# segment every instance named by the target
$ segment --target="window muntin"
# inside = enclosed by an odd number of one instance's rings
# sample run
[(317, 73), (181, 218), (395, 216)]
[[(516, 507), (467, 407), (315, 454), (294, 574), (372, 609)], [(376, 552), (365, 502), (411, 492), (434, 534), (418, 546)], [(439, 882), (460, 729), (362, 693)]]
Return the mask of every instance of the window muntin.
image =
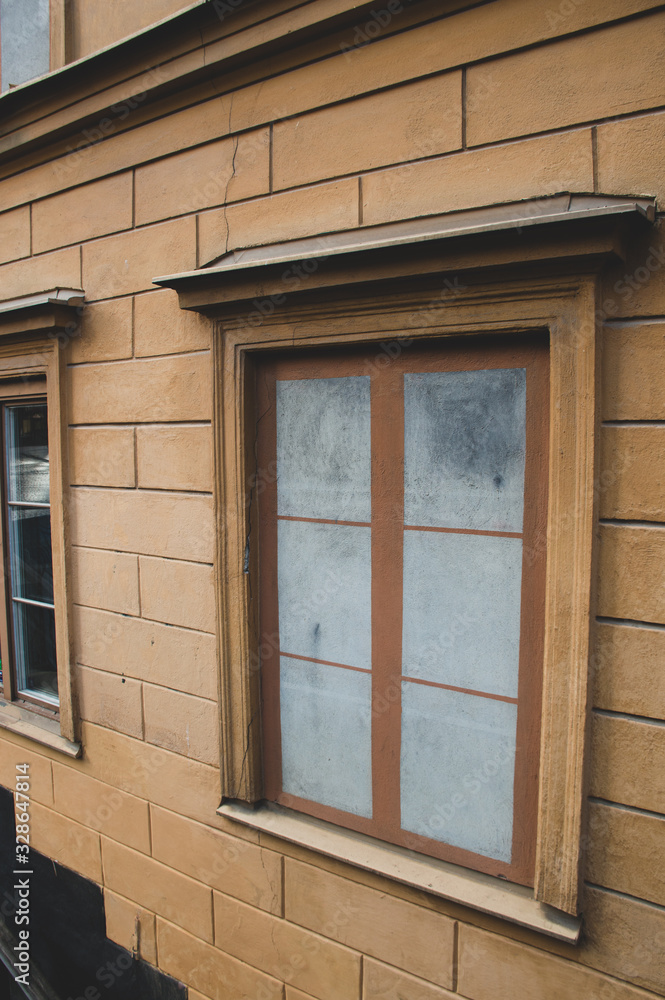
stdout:
[(11, 688), (15, 698), (56, 710), (58, 702), (51, 524), (47, 406), (44, 397), (12, 400), (10, 396), (2, 400), (4, 485), (5, 583), (6, 620), (2, 629), (3, 643), (2, 654), (5, 692), (10, 685), (6, 672), (11, 671)]
[(265, 797), (403, 846), (531, 885), (533, 880), (544, 596), (548, 368), (546, 343), (490, 345), (480, 342), (407, 350), (385, 367), (359, 354), (271, 361), (259, 368), (259, 468), (277, 468), (277, 477), (260, 496), (261, 626)]

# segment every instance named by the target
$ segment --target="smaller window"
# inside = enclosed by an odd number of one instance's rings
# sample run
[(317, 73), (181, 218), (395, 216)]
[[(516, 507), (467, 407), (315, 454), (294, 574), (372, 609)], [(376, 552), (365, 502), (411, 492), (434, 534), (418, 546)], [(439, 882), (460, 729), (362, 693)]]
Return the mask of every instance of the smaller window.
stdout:
[(4, 575), (0, 587), (0, 605), (5, 614), (0, 614), (1, 675), (5, 697), (49, 713), (58, 711), (58, 695), (52, 550), (47, 406), (44, 381), (17, 385), (7, 384), (3, 387), (0, 402), (2, 433), (2, 490)]
[(52, 50), (50, 0), (0, 0), (0, 48), (1, 88), (3, 92), (49, 72), (56, 62)]
[(0, 575), (0, 729), (9, 730), (74, 758), (80, 754), (72, 695), (72, 663), (69, 622), (66, 532), (63, 496), (67, 475), (63, 452), (65, 418), (62, 402), (63, 361), (58, 332), (73, 322), (84, 295), (79, 290), (57, 289), (3, 302), (0, 319), (0, 557), (3, 571)]

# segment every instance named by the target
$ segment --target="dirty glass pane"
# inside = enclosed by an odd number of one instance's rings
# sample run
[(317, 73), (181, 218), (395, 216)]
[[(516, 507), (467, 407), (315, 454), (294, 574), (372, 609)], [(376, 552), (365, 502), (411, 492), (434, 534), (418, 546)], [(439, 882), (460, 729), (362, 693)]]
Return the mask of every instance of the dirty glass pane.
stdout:
[(277, 381), (277, 475), (278, 515), (369, 522), (371, 518), (370, 385), (369, 376)]
[(401, 815), (403, 829), (504, 862), (511, 861), (513, 821), (513, 783), (515, 756), (517, 707), (512, 704), (405, 681), (402, 686)]
[(3, 92), (49, 71), (50, 65), (49, 0), (0, 0), (0, 60)]
[(517, 697), (519, 656), (522, 559), (522, 540), (518, 538), (408, 530), (404, 534), (403, 643), (403, 675), (434, 682), (511, 697)]
[(278, 521), (278, 567), (280, 647), (282, 652), (370, 669), (371, 665), (371, 528), (297, 521)]
[(368, 818), (372, 811), (371, 762), (371, 674), (281, 657), (280, 712), (281, 716), (283, 787), (284, 792)]
[(495, 369), (489, 370), (410, 374), (404, 375), (405, 433), (405, 524), (414, 525), (521, 532), (523, 516), (526, 392), (526, 374), (524, 369)]

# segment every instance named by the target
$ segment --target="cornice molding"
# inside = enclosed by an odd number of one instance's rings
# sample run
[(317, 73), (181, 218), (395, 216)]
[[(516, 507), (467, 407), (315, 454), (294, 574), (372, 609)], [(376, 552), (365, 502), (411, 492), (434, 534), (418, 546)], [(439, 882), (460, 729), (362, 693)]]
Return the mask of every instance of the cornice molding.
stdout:
[(522, 262), (555, 263), (558, 268), (574, 260), (574, 270), (597, 271), (607, 259), (623, 257), (623, 241), (633, 230), (653, 224), (657, 213), (655, 199), (567, 193), (534, 200), (486, 207), (233, 251), (201, 269), (155, 278), (153, 283), (178, 291), (181, 308), (207, 312), (257, 298), (271, 301), (271, 313), (295, 295), (344, 285), (356, 288), (364, 283), (430, 275), (447, 271), (506, 266)]
[(78, 325), (78, 318), (84, 305), (85, 294), (81, 289), (56, 288), (29, 295), (0, 301), (0, 336), (63, 330), (73, 331)]

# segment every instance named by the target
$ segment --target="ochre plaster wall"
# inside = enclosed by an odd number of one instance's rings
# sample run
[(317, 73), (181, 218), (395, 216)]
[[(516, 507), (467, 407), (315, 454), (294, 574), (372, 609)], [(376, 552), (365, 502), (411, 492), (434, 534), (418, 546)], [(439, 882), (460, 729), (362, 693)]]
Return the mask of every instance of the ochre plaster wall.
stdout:
[(104, 3), (99, 0), (66, 0), (66, 10), (68, 45), (67, 60), (71, 61), (89, 55), (189, 6), (192, 0), (141, 0), (137, 2), (130, 0), (113, 0), (109, 3)]
[[(569, 946), (232, 825), (214, 814), (220, 799), (211, 476), (211, 331), (209, 322), (179, 309), (175, 293), (153, 288), (153, 276), (196, 268), (231, 248), (565, 191), (653, 195), (665, 203), (665, 12), (648, 0), (498, 0), (464, 11), (461, 4), (410, 5), (385, 26), (371, 27), (372, 17), (302, 53), (202, 85), (152, 113), (142, 102), (121, 106), (97, 143), (80, 132), (54, 138), (53, 161), (42, 151), (4, 167), (0, 187), (1, 299), (59, 285), (86, 289), (81, 336), (68, 343), (70, 512), (74, 639), (84, 756), (75, 762), (4, 731), (0, 737), (0, 783), (12, 788), (16, 762), (31, 764), (33, 846), (104, 886), (108, 935), (132, 949), (139, 914), (141, 954), (190, 986), (193, 1000), (280, 998), (287, 1000), (443, 1000), (454, 996), (478, 1000), (632, 1000), (665, 994), (665, 473), (665, 252), (661, 227), (632, 249), (629, 263), (608, 275), (601, 304), (602, 370), (597, 578), (589, 826), (584, 846), (584, 932), (579, 946)], [(83, 53), (184, 5), (174, 2), (111, 4), (86, 0), (75, 5)], [(207, 33), (206, 60), (223, 44)], [(203, 62), (201, 37), (188, 58)]]

